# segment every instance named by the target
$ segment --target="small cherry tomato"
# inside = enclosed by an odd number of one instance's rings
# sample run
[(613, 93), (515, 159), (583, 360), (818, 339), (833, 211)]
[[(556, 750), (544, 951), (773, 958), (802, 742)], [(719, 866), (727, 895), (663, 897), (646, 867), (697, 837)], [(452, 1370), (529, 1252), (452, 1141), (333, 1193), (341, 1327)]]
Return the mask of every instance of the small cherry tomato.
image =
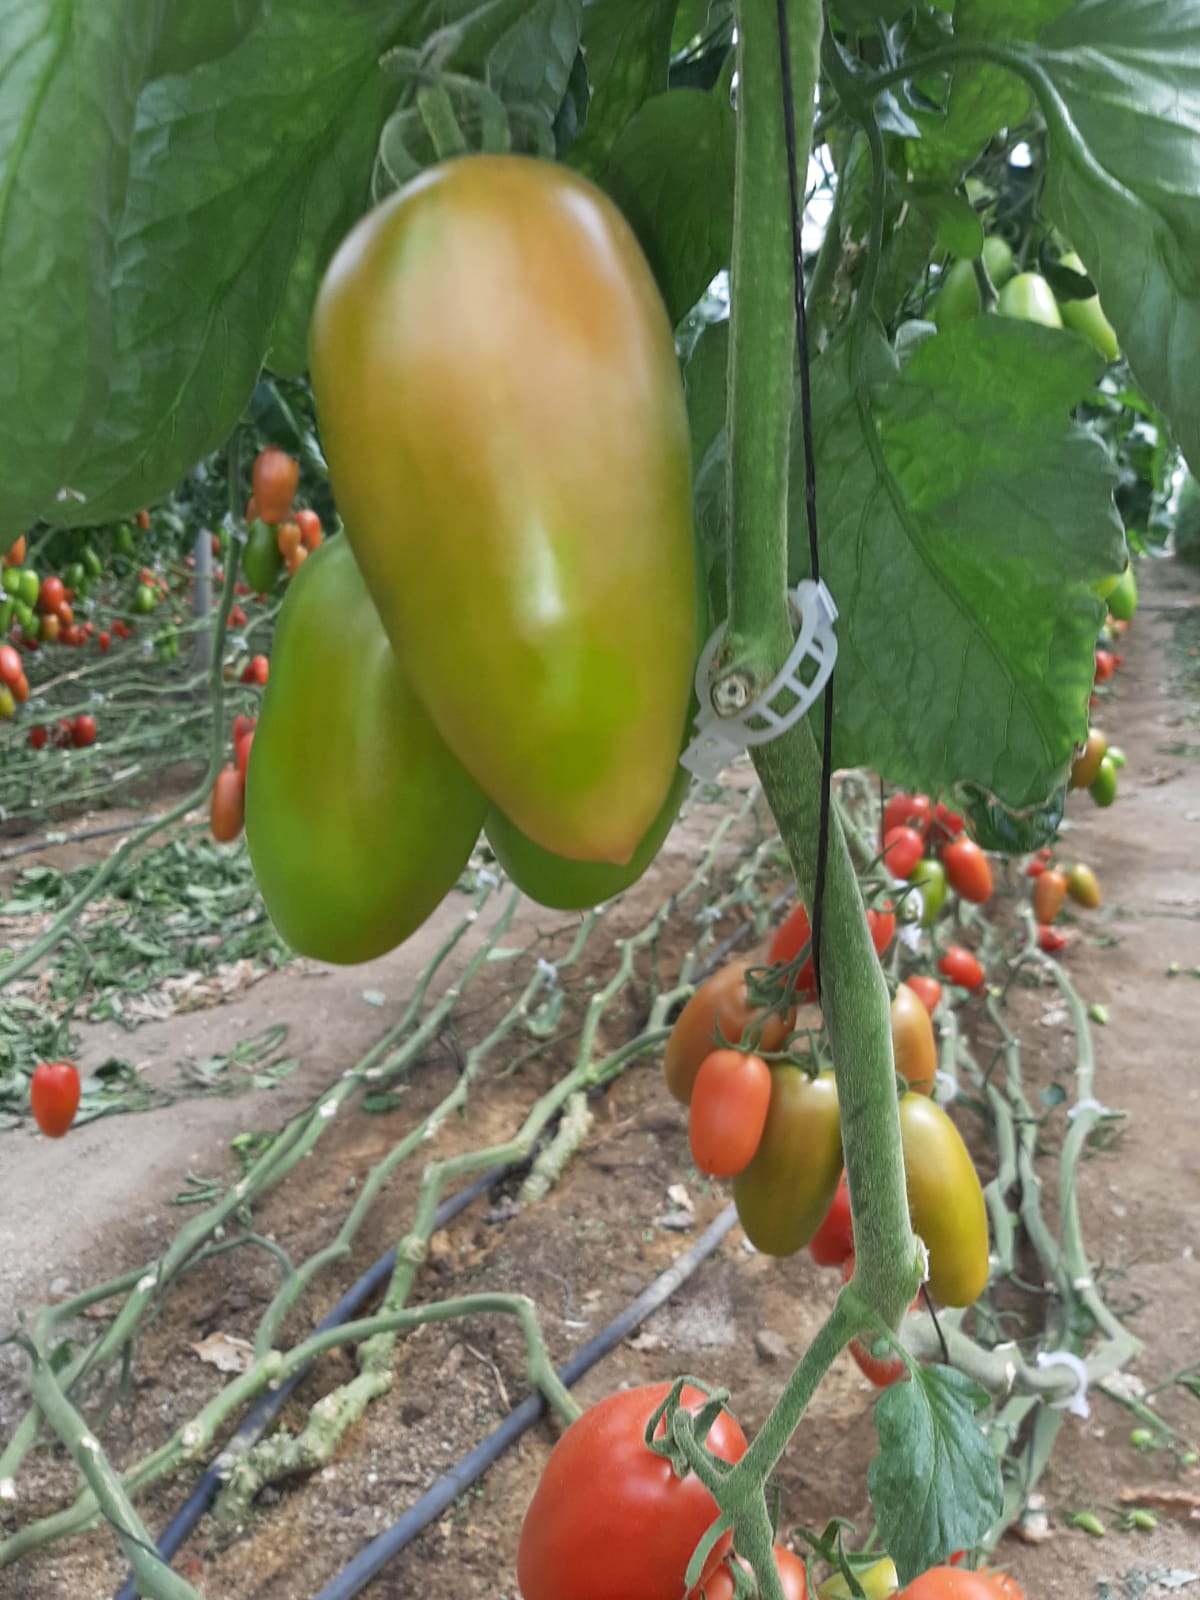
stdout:
[(1117, 768), (1114, 762), (1106, 755), (1101, 761), (1095, 778), (1091, 784), (1089, 791), (1095, 804), (1103, 809), (1112, 805), (1116, 797), (1118, 784), (1117, 775)]
[(1047, 863), (1035, 857), (1027, 866), (1025, 870), (1025, 877), (1032, 879), (1036, 879), (1042, 876), (1047, 869)]
[(42, 641), (47, 643), (58, 642), (60, 626), (57, 615), (50, 613), (45, 613), (41, 616), (40, 627), (40, 637)]
[(254, 735), (253, 729), (247, 732), (236, 742), (235, 749), (237, 767), (244, 783), (246, 779), (249, 759)]
[(43, 725), (38, 724), (32, 728), (29, 735), (29, 744), (35, 750), (40, 750), (45, 747), (49, 738), (49, 730)]
[(84, 714), (78, 715), (71, 726), (71, 734), (72, 744), (79, 748), (89, 746), (95, 741), (97, 730), (95, 718), (90, 714)]
[(923, 855), (924, 841), (921, 834), (914, 828), (907, 826), (890, 828), (884, 837), (882, 859), (889, 872), (898, 879), (906, 879)]
[(839, 1267), (852, 1256), (854, 1250), (852, 1220), (847, 1178), (843, 1172), (833, 1199), (824, 1219), (809, 1242), (808, 1249), (815, 1263), (824, 1267)]
[(106, 653), (109, 649), (111, 644), (111, 634), (107, 631), (101, 631), (97, 636), (97, 644), (99, 649), (102, 653)]
[(868, 908), (866, 914), (867, 921), (874, 947), (878, 956), (882, 957), (889, 947), (895, 934), (896, 918), (891, 901), (886, 901), (881, 908)]
[(674, 1099), (688, 1105), (701, 1064), (713, 1051), (724, 1047), (741, 1045), (753, 1051), (770, 1053), (782, 1049), (792, 1028), (792, 1014), (765, 1016), (750, 1006), (746, 982), (746, 965), (732, 962), (701, 982), (678, 1016), (664, 1050), (663, 1066), (666, 1085)]
[(267, 446), (258, 454), (252, 472), (253, 499), (257, 502), (258, 516), (270, 526), (283, 522), (288, 513), (299, 481), (299, 463), (276, 446)]
[(938, 1062), (937, 1047), (929, 1011), (909, 983), (900, 983), (891, 1006), (891, 1025), (895, 1070), (907, 1083), (910, 1090), (927, 1095), (932, 1094)]
[(1117, 660), (1113, 653), (1102, 649), (1097, 649), (1095, 653), (1095, 679), (1097, 683), (1105, 683), (1111, 679), (1116, 668)]
[(937, 979), (926, 975), (911, 975), (905, 981), (908, 987), (921, 1001), (928, 1013), (932, 1016), (941, 1000), (942, 992), (942, 985)]
[(0, 644), (0, 681), (10, 686), (14, 685), (19, 677), (23, 675), (23, 669), (20, 657), (16, 649), (8, 644)]
[(220, 842), (228, 842), (237, 838), (242, 831), (244, 823), (244, 804), (245, 788), (242, 776), (235, 765), (225, 765), (217, 777), (212, 792), (210, 816), (211, 826), (214, 838)]
[(1090, 909), (1098, 908), (1102, 903), (1102, 894), (1099, 881), (1094, 871), (1088, 866), (1082, 863), (1077, 863), (1070, 868), (1066, 876), (1067, 882), (1067, 892), (1071, 899), (1083, 906)]
[[(804, 1561), (783, 1547), (775, 1544), (772, 1551), (784, 1600), (809, 1600)], [(698, 1588), (690, 1592), (687, 1600), (732, 1600), (736, 1592), (735, 1580), (727, 1562), (722, 1566)], [(749, 1565), (741, 1558), (734, 1557), (746, 1574), (750, 1573)]]
[(932, 806), (928, 796), (921, 794), (911, 795), (901, 792), (891, 796), (884, 809), (883, 824), (884, 837), (894, 828), (904, 826), (912, 827), (924, 838), (928, 837), (932, 822)]
[(1057, 868), (1049, 868), (1035, 881), (1032, 893), (1032, 901), (1035, 918), (1039, 924), (1048, 925), (1054, 922), (1063, 906), (1067, 891), (1067, 876)]
[(952, 983), (973, 992), (983, 988), (985, 976), (983, 967), (975, 955), (962, 947), (951, 945), (938, 963), (938, 970)]
[(301, 531), (296, 521), (282, 521), (276, 529), (276, 543), (279, 554), (286, 559), (295, 553), (301, 547)]
[(931, 843), (938, 850), (962, 834), (965, 829), (965, 819), (958, 813), (951, 810), (939, 801), (934, 808), (933, 821), (931, 833)]
[[(856, 1337), (849, 1342), (849, 1352), (862, 1373), (876, 1388), (885, 1388), (905, 1377), (907, 1370), (906, 1364), (902, 1357), (894, 1353), (882, 1335), (877, 1335), (881, 1347), (878, 1354)], [(843, 1283), (849, 1283), (855, 1269), (855, 1258), (852, 1253), (843, 1263)], [(920, 1303), (920, 1294), (912, 1302), (910, 1309), (916, 1309)]]
[(944, 868), (939, 861), (927, 857), (918, 862), (908, 880), (919, 890), (921, 905), (920, 926), (927, 928), (933, 925), (944, 904), (947, 880)]
[(8, 568), (21, 568), (26, 560), (27, 543), (26, 538), (23, 534), (10, 546), (3, 558), (3, 567)]
[(1071, 788), (1089, 788), (1095, 779), (1101, 762), (1107, 751), (1107, 740), (1101, 731), (1093, 727), (1088, 733), (1084, 749), (1072, 764), (1069, 782)]
[(37, 606), (40, 611), (49, 614), (55, 613), (65, 600), (64, 585), (59, 577), (51, 575), (42, 580), (37, 597)]
[(64, 601), (56, 608), (55, 612), (62, 627), (70, 627), (74, 622), (74, 615), (73, 608), (65, 598)]
[(30, 1085), (31, 1110), (41, 1132), (51, 1138), (61, 1138), (69, 1130), (77, 1111), (80, 1099), (80, 1081), (78, 1071), (72, 1063), (62, 1061), (53, 1063), (40, 1063), (35, 1070)]
[(235, 749), (243, 736), (253, 730), (256, 724), (256, 718), (243, 713), (235, 717), (232, 730), (232, 743)]
[(247, 664), (242, 673), (241, 681), (245, 684), (249, 684), (261, 687), (265, 685), (268, 679), (269, 671), (269, 662), (266, 656), (260, 654), (253, 657)]
[(318, 514), (309, 508), (295, 512), (294, 522), (299, 527), (303, 546), (310, 551), (319, 547), (323, 539), (323, 532)]
[(1064, 948), (1068, 942), (1067, 934), (1060, 929), (1047, 925), (1038, 925), (1038, 946), (1044, 953), (1054, 953)]
[(136, 514), (135, 519), (138, 529), (144, 532), (149, 530), (150, 526), (150, 516), (148, 510), (142, 508)]
[(955, 840), (943, 849), (941, 859), (949, 884), (962, 899), (975, 904), (985, 904), (991, 897), (993, 890), (992, 871), (986, 855), (974, 841), (964, 837)]
[(30, 692), (27, 677), (22, 669), (11, 688), (11, 692), (15, 701), (19, 704), (23, 704), (28, 701)]
[(711, 1052), (701, 1064), (693, 1086), (689, 1114), (689, 1145), (698, 1170), (712, 1177), (734, 1177), (748, 1166), (760, 1143), (771, 1098), (771, 1072), (766, 1062), (756, 1055), (728, 1048)]
[(124, 621), (118, 618), (113, 622), (112, 631), (114, 633), (123, 640), (127, 640), (130, 636), (130, 628)]

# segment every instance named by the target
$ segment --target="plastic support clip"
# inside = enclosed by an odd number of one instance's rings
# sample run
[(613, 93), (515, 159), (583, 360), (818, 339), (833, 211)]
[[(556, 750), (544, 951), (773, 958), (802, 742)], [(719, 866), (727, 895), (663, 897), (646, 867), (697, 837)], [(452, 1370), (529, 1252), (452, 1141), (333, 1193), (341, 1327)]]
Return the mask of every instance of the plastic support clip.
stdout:
[[(695, 687), (701, 709), (696, 721), (693, 737), (680, 759), (682, 764), (697, 777), (711, 780), (749, 747), (770, 742), (791, 728), (810, 708), (822, 692), (836, 663), (838, 645), (834, 625), (839, 612), (825, 583), (805, 579), (789, 592), (790, 604), (799, 624), (797, 639), (783, 667), (760, 696), (733, 716), (718, 716), (712, 705), (712, 681), (726, 624), (717, 629), (702, 650), (696, 672)], [(784, 696), (787, 702), (782, 709), (773, 703)]]
[(1038, 1368), (1043, 1369), (1055, 1366), (1063, 1366), (1069, 1369), (1078, 1381), (1074, 1392), (1064, 1398), (1049, 1402), (1051, 1409), (1065, 1409), (1085, 1419), (1090, 1416), (1090, 1407), (1086, 1397), (1089, 1385), (1088, 1373), (1084, 1362), (1077, 1356), (1070, 1352), (1060, 1350), (1055, 1352), (1038, 1352), (1036, 1362)]

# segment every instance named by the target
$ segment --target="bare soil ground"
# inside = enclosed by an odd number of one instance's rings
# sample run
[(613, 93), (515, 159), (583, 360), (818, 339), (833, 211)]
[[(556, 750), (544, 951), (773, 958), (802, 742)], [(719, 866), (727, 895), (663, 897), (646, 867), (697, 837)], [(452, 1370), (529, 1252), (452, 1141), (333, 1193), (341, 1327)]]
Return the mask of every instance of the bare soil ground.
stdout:
[[(1133, 1370), (1151, 1388), (1200, 1360), (1200, 1159), (1197, 1155), (1200, 932), (1200, 707), (1179, 694), (1200, 635), (1200, 580), (1165, 562), (1151, 574), (1102, 725), (1129, 755), (1117, 805), (1106, 813), (1075, 796), (1065, 853), (1093, 863), (1105, 887), (1106, 910), (1075, 925), (1066, 964), (1081, 993), (1109, 1014), (1096, 1032), (1099, 1098), (1127, 1116), (1080, 1168), (1084, 1232), (1109, 1298), (1146, 1345)], [(247, 1127), (277, 1127), (363, 1052), (382, 1024), (363, 992), (381, 990), (394, 1009), (437, 940), (437, 928), (379, 963), (345, 973), (297, 967), (269, 976), (228, 1006), (139, 1029), (137, 1048), (162, 1070), (185, 1054), (216, 1051), (280, 1018), (302, 1068), (276, 1089), (92, 1123), (60, 1147), (21, 1131), (0, 1142), (5, 1221), (0, 1240), (0, 1322), (23, 1306), (147, 1259), (181, 1224), (172, 1200), (188, 1172), (230, 1176), (229, 1137)], [(206, 1600), (307, 1600), (500, 1420), (525, 1390), (521, 1339), (497, 1318), (428, 1328), (401, 1344), (394, 1387), (355, 1425), (326, 1469), (267, 1493), (251, 1526), (234, 1538), (203, 1522), (176, 1562)], [(587, 1142), (545, 1202), (520, 1209), (485, 1199), (434, 1240), (417, 1299), (483, 1289), (523, 1290), (536, 1300), (552, 1355), (561, 1362), (611, 1319), (688, 1243), (662, 1224), (672, 1186), (686, 1186), (700, 1230), (728, 1198), (691, 1169), (684, 1120), (651, 1062), (629, 1071), (599, 1102)], [(1043, 1488), (1051, 1536), (1035, 1546), (1006, 1539), (997, 1555), (1035, 1600), (1200, 1596), (1200, 1476), (1161, 1451), (1141, 1455), (1129, 1444), (1130, 1413), (1097, 1395), (1088, 1422), (1068, 1417)], [(728, 1385), (747, 1431), (758, 1425), (832, 1300), (838, 1280), (806, 1257), (778, 1262), (748, 1252), (737, 1228), (673, 1300), (586, 1376), (576, 1391), (585, 1403), (619, 1386), (691, 1372)], [(137, 1348), (132, 1385), (104, 1427), (104, 1443), (119, 1465), (134, 1460), (207, 1401), (224, 1380), (189, 1349), (212, 1332), (250, 1337), (276, 1282), (271, 1262), (242, 1250), (214, 1258), (189, 1275)], [(365, 1591), (379, 1600), (516, 1600), (515, 1553), (519, 1522), (558, 1428), (540, 1423)], [(398, 1106), (383, 1115), (349, 1114), (256, 1211), (256, 1226), (301, 1259), (329, 1238), (367, 1170), (452, 1084), (462, 1038), (430, 1051)], [(870, 1389), (847, 1356), (821, 1388), (779, 1471), (785, 1523), (819, 1526), (836, 1513), (871, 1526), (864, 1479), (874, 1447)], [(125, 1576), (112, 1536), (102, 1529), (40, 1552), (0, 1575), (3, 1600), (103, 1600)], [(487, 1077), (437, 1143), (439, 1154), (505, 1139), (564, 1064), (560, 1057)], [(375, 1207), (349, 1260), (328, 1271), (285, 1331), (294, 1339), (407, 1227), (419, 1172), (398, 1177)], [(1069, 1081), (1075, 1049), (1047, 990), (1025, 988), (1012, 997), (1029, 1092)], [(47, 1448), (26, 1464), (18, 1502), (0, 1506), (0, 1532), (59, 1507), (72, 1480), (68, 1462)], [(684, 832), (629, 901), (633, 923), (686, 876), (695, 840)], [(1185, 1495), (1152, 1533), (1120, 1531), (1116, 1500), (1122, 1487)], [(326, 1356), (290, 1400), (283, 1422), (295, 1426), (320, 1395), (355, 1372), (351, 1356)], [(200, 1474), (197, 1465), (138, 1500), (149, 1527), (161, 1528)], [(1157, 1410), (1190, 1438), (1200, 1438), (1199, 1401), (1176, 1386), (1158, 1396)], [(1080, 1508), (1097, 1511), (1110, 1531), (1095, 1541), (1066, 1522)], [(11, 1426), (16, 1399), (10, 1370), (0, 1421)]]

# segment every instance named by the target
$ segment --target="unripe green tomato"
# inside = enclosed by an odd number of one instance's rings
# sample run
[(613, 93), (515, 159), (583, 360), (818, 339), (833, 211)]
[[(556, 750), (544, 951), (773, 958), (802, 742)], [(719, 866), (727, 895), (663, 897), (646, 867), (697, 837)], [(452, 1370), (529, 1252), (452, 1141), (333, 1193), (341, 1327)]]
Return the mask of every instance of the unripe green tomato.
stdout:
[(88, 574), (93, 578), (101, 576), (103, 569), (101, 558), (92, 546), (88, 545), (84, 549), (82, 556), (83, 564)]
[(18, 595), (29, 607), (36, 607), (38, 601), (40, 586), (40, 580), (36, 571), (31, 568), (25, 568), (20, 573)]
[(583, 910), (599, 904), (626, 890), (641, 877), (656, 856), (676, 818), (690, 782), (690, 773), (681, 766), (660, 812), (627, 864), (587, 863), (570, 860), (541, 848), (515, 828), (499, 811), (490, 811), (485, 824), (486, 836), (501, 867), (523, 893), (540, 905), (559, 910)]
[(81, 587), (85, 579), (85, 568), (81, 562), (76, 561), (68, 564), (64, 570), (62, 576), (64, 585), (78, 591)]
[(1010, 245), (1002, 236), (992, 235), (985, 239), (982, 249), (982, 257), (990, 279), (995, 288), (999, 290), (1012, 278), (1014, 271), (1014, 256)]
[[(1060, 303), (1061, 321), (1069, 328), (1081, 334), (1110, 362), (1119, 359), (1120, 349), (1116, 334), (1104, 313), (1098, 295), (1084, 300), (1068, 300)], [(1077, 254), (1070, 252), (1063, 255), (1061, 263), (1078, 273), (1086, 275), (1086, 268)]]
[(625, 219), (607, 196), (561, 164), (510, 155), (469, 155), (431, 167), (360, 220), (339, 247), (319, 289), (310, 326), (311, 377), (330, 477), (354, 555), (408, 680), (445, 742), (497, 809), (541, 848), (581, 862), (628, 863), (659, 816), (675, 777), (699, 647), (687, 412), (671, 324), (652, 274)]
[(1107, 755), (1100, 762), (1096, 777), (1090, 786), (1090, 792), (1096, 805), (1105, 808), (1111, 806), (1117, 795), (1117, 768)]
[(942, 287), (936, 299), (931, 318), (937, 327), (942, 330), (974, 318), (981, 313), (981, 297), (973, 263), (968, 260), (958, 260), (953, 263), (942, 278)]
[(40, 619), (32, 607), (25, 607), (25, 615), (20, 619), (25, 639), (29, 641), (38, 640), (41, 630)]
[[(439, 737), (399, 666), (344, 536), (327, 540), (307, 558), (289, 584), (272, 645), (271, 666), (247, 768), (245, 821), (250, 857), (268, 912), (282, 936), (301, 954), (351, 965), (379, 956), (410, 937), (454, 886), (478, 837), (487, 802)], [(313, 760), (314, 729), (320, 730), (320, 761)]]
[(0, 582), (5, 592), (14, 597), (19, 597), (21, 586), (21, 570), (16, 568), (5, 568), (0, 575)]
[(257, 518), (250, 526), (243, 558), (243, 570), (247, 581), (258, 594), (268, 594), (273, 587), (283, 567), (283, 558), (279, 551), (277, 530)]
[(1130, 621), (1136, 611), (1138, 600), (1137, 582), (1131, 562), (1122, 573), (1108, 596), (1108, 608), (1113, 617), (1122, 621)]
[(125, 523), (118, 526), (115, 532), (114, 539), (117, 550), (123, 554), (130, 556), (135, 555), (136, 543), (133, 527), (129, 524)]
[(1123, 750), (1119, 747), (1113, 746), (1109, 746), (1105, 753), (1111, 763), (1118, 771), (1126, 765), (1126, 756)]
[(15, 603), (11, 596), (7, 596), (0, 603), (0, 636), (7, 634), (11, 626), (15, 609)]
[(989, 1243), (986, 1205), (976, 1169), (958, 1130), (942, 1108), (924, 1095), (907, 1093), (900, 1097), (899, 1110), (906, 1183), (913, 1230), (921, 1237), (929, 1253), (929, 1287), (934, 1296), (949, 1306), (964, 1307), (972, 1305), (986, 1286), (989, 1274)]
[(7, 684), (0, 683), (0, 718), (11, 718), (14, 714), (16, 707), (15, 697)]
[(945, 900), (947, 883), (945, 871), (940, 862), (930, 858), (922, 858), (909, 876), (908, 881), (920, 890), (922, 902), (921, 926), (927, 928), (935, 922)]
[[(866, 1600), (888, 1600), (895, 1595), (898, 1588), (898, 1575), (894, 1564), (890, 1558), (885, 1558), (870, 1567), (856, 1570), (856, 1579)], [(820, 1584), (817, 1591), (818, 1600), (850, 1600), (852, 1591), (841, 1573), (836, 1573)]]
[(1107, 601), (1122, 580), (1123, 574), (1111, 574), (1090, 585), (1090, 592), (1099, 599)]
[(740, 1221), (748, 1239), (762, 1253), (778, 1256), (792, 1255), (807, 1244), (823, 1221), (835, 1194), (843, 1165), (837, 1092), (832, 1071), (821, 1072), (814, 1080), (798, 1067), (786, 1062), (772, 1065), (771, 1098), (762, 1137), (752, 1162), (734, 1180), (734, 1197)]
[(12, 603), (16, 621), (27, 638), (37, 633), (37, 620), (34, 610), (21, 599), (14, 599)]
[(1038, 274), (1022, 273), (1011, 279), (999, 293), (997, 309), (1003, 315), (1053, 328), (1062, 328), (1062, 319), (1057, 302), (1048, 282)]
[(153, 610), (157, 603), (157, 596), (153, 588), (145, 584), (138, 584), (133, 600), (133, 609), (140, 614), (146, 614)]

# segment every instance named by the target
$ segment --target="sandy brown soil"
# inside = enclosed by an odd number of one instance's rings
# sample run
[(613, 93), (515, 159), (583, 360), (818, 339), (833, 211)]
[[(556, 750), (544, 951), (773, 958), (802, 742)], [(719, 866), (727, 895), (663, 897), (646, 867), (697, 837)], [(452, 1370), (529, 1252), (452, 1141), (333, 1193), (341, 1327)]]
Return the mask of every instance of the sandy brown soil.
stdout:
[[(1200, 598), (1200, 582), (1167, 565), (1145, 578), (1144, 599), (1103, 724), (1129, 755), (1117, 806), (1105, 813), (1076, 796), (1064, 853), (1091, 860), (1105, 884), (1106, 910), (1075, 923), (1066, 965), (1083, 996), (1108, 1008), (1109, 1024), (1096, 1030), (1099, 1098), (1127, 1116), (1080, 1168), (1084, 1231), (1108, 1297), (1146, 1344), (1132, 1371), (1151, 1387), (1200, 1360), (1200, 1165), (1196, 1153), (1200, 938), (1200, 765), (1180, 748), (1197, 742), (1194, 716), (1173, 687), (1179, 648), (1200, 647), (1200, 613), (1174, 609)], [(7, 1220), (0, 1242), (0, 1307), (30, 1302), (63, 1278), (74, 1287), (148, 1257), (181, 1222), (170, 1202), (188, 1171), (229, 1175), (228, 1138), (244, 1127), (275, 1127), (359, 1056), (382, 1022), (362, 991), (379, 989), (396, 1005), (428, 951), (423, 938), (371, 967), (338, 974), (290, 970), (268, 977), (231, 1006), (139, 1030), (138, 1045), (163, 1063), (243, 1037), (272, 1018), (286, 1020), (303, 1067), (276, 1090), (96, 1122), (72, 1136), (69, 1186), (60, 1148), (18, 1132), (0, 1143)], [(435, 1239), (416, 1299), (487, 1289), (522, 1290), (536, 1299), (552, 1355), (562, 1361), (624, 1307), (689, 1241), (661, 1224), (676, 1184), (687, 1188), (700, 1230), (727, 1197), (692, 1171), (683, 1119), (650, 1064), (631, 1070), (599, 1102), (585, 1147), (546, 1201), (518, 1211), (493, 1194)], [(176, 1563), (207, 1600), (306, 1600), (504, 1415), (524, 1390), (521, 1340), (496, 1318), (426, 1329), (401, 1345), (392, 1392), (374, 1404), (323, 1471), (268, 1492), (251, 1527), (234, 1539), (203, 1522)], [(1162, 1450), (1141, 1456), (1129, 1445), (1130, 1413), (1099, 1395), (1087, 1423), (1069, 1417), (1044, 1481), (1051, 1537), (1034, 1547), (1006, 1539), (996, 1557), (1018, 1575), (1031, 1600), (1104, 1600), (1200, 1593), (1200, 1523), (1180, 1512), (1151, 1533), (1120, 1532), (1116, 1500), (1123, 1486), (1200, 1493), (1200, 1478)], [(837, 1279), (802, 1257), (779, 1263), (748, 1252), (737, 1229), (670, 1303), (583, 1379), (576, 1392), (585, 1403), (621, 1385), (690, 1372), (728, 1384), (747, 1430), (758, 1425), (833, 1297)], [(270, 1259), (241, 1251), (213, 1259), (188, 1276), (137, 1348), (133, 1383), (103, 1428), (105, 1446), (120, 1465), (137, 1458), (214, 1394), (222, 1381), (188, 1346), (214, 1332), (250, 1337), (277, 1280)], [(515, 1600), (514, 1552), (521, 1516), (557, 1429), (539, 1424), (365, 1591), (381, 1600)], [(346, 1114), (309, 1159), (256, 1209), (256, 1226), (301, 1259), (330, 1237), (371, 1165), (451, 1086), (464, 1037), (430, 1050), (400, 1104), (383, 1115)], [(819, 1526), (836, 1513), (870, 1527), (864, 1475), (874, 1447), (870, 1388), (844, 1357), (821, 1388), (778, 1473), (785, 1523)], [(4, 1600), (101, 1600), (124, 1575), (111, 1537), (99, 1529), (0, 1571)], [(437, 1142), (440, 1155), (507, 1138), (566, 1060), (554, 1052), (509, 1076), (489, 1075)], [(404, 1170), (373, 1209), (349, 1259), (326, 1272), (285, 1331), (294, 1340), (407, 1225), (419, 1175)], [(1049, 990), (1014, 991), (1014, 1014), (1030, 1091), (1070, 1082), (1074, 1046)], [(56, 1451), (33, 1457), (16, 1504), (0, 1506), (0, 1533), (59, 1506), (72, 1477)], [(683, 832), (628, 905), (633, 924), (686, 874), (695, 837)], [(284, 1422), (295, 1427), (317, 1397), (355, 1372), (349, 1355), (327, 1356), (289, 1402)], [(138, 1500), (149, 1527), (160, 1528), (199, 1474), (191, 1467)], [(1191, 1439), (1200, 1437), (1198, 1401), (1178, 1387), (1163, 1391), (1157, 1409)], [(1097, 1511), (1110, 1531), (1095, 1541), (1066, 1523), (1080, 1508)], [(1061, 1137), (1062, 1113), (1046, 1127), (1048, 1148)]]

